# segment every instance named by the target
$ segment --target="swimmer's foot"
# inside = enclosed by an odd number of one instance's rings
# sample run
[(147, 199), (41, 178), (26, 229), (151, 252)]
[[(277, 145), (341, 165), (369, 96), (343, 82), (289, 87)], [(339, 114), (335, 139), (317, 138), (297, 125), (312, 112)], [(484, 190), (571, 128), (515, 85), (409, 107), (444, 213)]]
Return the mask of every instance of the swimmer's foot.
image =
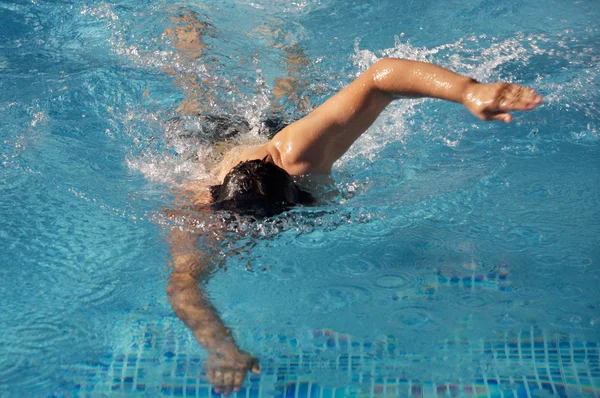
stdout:
[(180, 14), (170, 20), (177, 26), (167, 28), (163, 34), (170, 39), (177, 50), (185, 57), (192, 59), (200, 58), (208, 48), (203, 39), (205, 35), (213, 36), (213, 26), (207, 21), (200, 20), (200, 15), (196, 12), (189, 10), (185, 10)]
[(542, 102), (542, 97), (530, 88), (515, 84), (505, 83), (480, 84), (472, 81), (466, 88), (463, 95), (463, 104), (469, 111), (482, 120), (495, 120), (510, 123), (512, 119), (511, 111), (527, 111), (533, 109)]

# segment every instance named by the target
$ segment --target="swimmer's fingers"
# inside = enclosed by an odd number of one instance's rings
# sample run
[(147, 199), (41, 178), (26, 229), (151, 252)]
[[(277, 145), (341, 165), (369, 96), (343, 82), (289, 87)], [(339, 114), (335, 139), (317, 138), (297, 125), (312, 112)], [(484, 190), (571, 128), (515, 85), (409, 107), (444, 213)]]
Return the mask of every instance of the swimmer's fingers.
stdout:
[[(227, 397), (231, 392), (235, 391), (237, 392), (243, 381), (243, 377), (240, 379), (238, 376), (238, 372), (234, 369), (229, 368), (227, 369), (219, 369), (211, 373), (209, 380), (213, 386), (214, 392), (218, 394), (222, 394)], [(236, 383), (238, 379), (242, 381)]]
[(488, 116), (487, 120), (491, 120), (500, 121), (506, 123), (510, 123), (513, 119), (509, 111), (527, 111), (533, 109), (542, 102), (542, 97), (530, 88), (514, 84), (506, 84), (504, 83), (501, 90), (498, 92), (496, 101), (497, 105), (487, 116)]
[(509, 123), (513, 120), (509, 112), (514, 111), (524, 111), (533, 109), (542, 102), (542, 97), (536, 93), (533, 89), (514, 84), (504, 83), (500, 83), (482, 84), (476, 83), (469, 86), (465, 94), (463, 103), (474, 115), (483, 120), (489, 121), (494, 120)]
[(499, 94), (498, 99), (498, 103), (499, 111), (521, 111), (530, 110), (534, 108), (542, 102), (542, 97), (531, 88), (513, 84), (504, 84)]
[(245, 370), (244, 372), (240, 371), (236, 373), (234, 377), (234, 387), (233, 391), (236, 392), (238, 392), (244, 381), (246, 374)]
[(214, 391), (219, 394), (223, 392), (224, 388), (224, 375), (222, 370), (220, 368), (216, 370), (211, 371), (213, 372), (209, 372), (209, 380), (211, 384), (213, 384)]
[(225, 373), (223, 379), (223, 385), (222, 392), (224, 396), (228, 396), (233, 390), (234, 386), (234, 379), (236, 372), (232, 369), (228, 369)]
[(220, 355), (211, 356), (208, 360), (208, 370), (207, 374), (209, 382), (213, 385), (215, 393), (219, 393), (226, 396), (234, 392), (238, 392), (243, 384), (245, 378), (248, 371), (251, 371), (256, 374), (260, 372), (259, 363), (258, 359), (245, 352), (236, 350), (231, 352), (223, 353)]
[(233, 392), (238, 392), (242, 386), (247, 373), (247, 369), (252, 369), (252, 373), (258, 373), (258, 365), (257, 363), (251, 368), (241, 367), (224, 369), (220, 372), (216, 372), (223, 378), (216, 378), (214, 383), (214, 389), (216, 393), (220, 393), (227, 396)]

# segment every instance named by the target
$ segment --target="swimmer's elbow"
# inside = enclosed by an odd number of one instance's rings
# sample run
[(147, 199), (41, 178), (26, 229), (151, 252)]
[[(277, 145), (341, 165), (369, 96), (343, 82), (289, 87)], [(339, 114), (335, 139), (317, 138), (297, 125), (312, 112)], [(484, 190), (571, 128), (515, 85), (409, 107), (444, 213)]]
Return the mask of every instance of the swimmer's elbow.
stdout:
[(170, 297), (174, 297), (180, 292), (194, 286), (198, 281), (194, 276), (189, 273), (172, 273), (169, 279), (167, 287), (167, 295)]
[[(405, 68), (410, 66), (411, 63), (418, 62), (416, 61), (412, 61), (407, 59), (397, 58), (393, 58), (389, 57), (387, 58), (383, 58), (377, 61), (371, 68), (380, 72), (390, 71), (392, 70), (396, 71), (400, 71)], [(386, 74), (378, 76), (381, 78), (390, 76)]]
[(383, 58), (376, 62), (369, 70), (372, 85), (376, 92), (387, 97), (395, 97), (398, 93), (398, 91), (403, 91), (404, 86), (411, 83), (405, 78), (410, 75), (411, 66), (416, 62), (410, 60), (394, 58)]

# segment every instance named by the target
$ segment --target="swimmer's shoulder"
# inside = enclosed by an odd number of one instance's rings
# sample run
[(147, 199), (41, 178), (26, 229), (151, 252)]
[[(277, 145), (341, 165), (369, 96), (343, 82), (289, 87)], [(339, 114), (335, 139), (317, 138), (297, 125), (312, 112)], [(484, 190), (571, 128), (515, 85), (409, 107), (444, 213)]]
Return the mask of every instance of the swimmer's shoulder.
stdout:
[(254, 144), (255, 145), (239, 145), (232, 148), (225, 152), (223, 158), (211, 171), (211, 176), (221, 184), (228, 172), (241, 162), (251, 160), (262, 159), (271, 154), (267, 149), (267, 145), (262, 144), (258, 145)]

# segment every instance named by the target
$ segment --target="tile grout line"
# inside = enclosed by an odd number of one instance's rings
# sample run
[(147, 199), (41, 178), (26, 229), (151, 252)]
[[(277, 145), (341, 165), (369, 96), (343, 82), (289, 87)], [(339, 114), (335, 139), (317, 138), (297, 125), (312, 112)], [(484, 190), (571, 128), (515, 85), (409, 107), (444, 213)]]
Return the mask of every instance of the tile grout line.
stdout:
[(573, 337), (571, 334), (569, 337), (569, 347), (571, 363), (571, 366), (573, 369), (576, 382), (579, 389), (579, 392), (583, 392), (583, 390), (576, 365), (574, 354), (573, 341)]
[(558, 394), (557, 391), (554, 381), (552, 373), (550, 369), (550, 365), (548, 351), (547, 339), (548, 339), (545, 329), (542, 332), (542, 337), (544, 345), (545, 364), (550, 384), (555, 395)]

